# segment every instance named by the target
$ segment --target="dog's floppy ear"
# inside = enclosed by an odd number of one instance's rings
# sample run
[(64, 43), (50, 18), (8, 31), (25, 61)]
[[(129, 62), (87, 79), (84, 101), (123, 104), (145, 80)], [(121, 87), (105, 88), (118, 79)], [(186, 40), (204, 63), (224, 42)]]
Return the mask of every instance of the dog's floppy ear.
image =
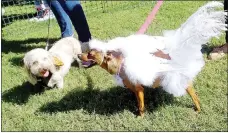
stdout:
[(31, 84), (34, 85), (37, 83), (37, 79), (35, 75), (32, 74), (30, 70), (30, 66), (29, 62), (27, 62), (25, 58), (23, 58), (24, 68), (28, 76), (28, 79)]
[(107, 51), (105, 57), (107, 61), (110, 61), (113, 57), (113, 52), (115, 51)]

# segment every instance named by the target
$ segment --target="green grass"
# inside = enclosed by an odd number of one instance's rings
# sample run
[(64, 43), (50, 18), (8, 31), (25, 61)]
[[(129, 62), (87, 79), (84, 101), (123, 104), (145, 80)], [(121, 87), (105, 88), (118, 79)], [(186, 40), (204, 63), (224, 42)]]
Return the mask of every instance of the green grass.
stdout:
[[(202, 112), (198, 114), (194, 113), (192, 100), (188, 95), (176, 98), (166, 93), (160, 89), (154, 90), (150, 88), (146, 88), (145, 93), (145, 104), (146, 110), (144, 118), (136, 117), (136, 98), (128, 89), (117, 87), (109, 74), (104, 70), (97, 66), (87, 69), (79, 69), (74, 64), (65, 78), (65, 87), (61, 90), (55, 89), (47, 90), (40, 94), (35, 93), (31, 91), (32, 86), (27, 81), (26, 75), (22, 66), (22, 59), (25, 53), (34, 48), (45, 46), (47, 34), (47, 22), (33, 23), (23, 20), (19, 20), (3, 28), (2, 53), (2, 131), (227, 131), (227, 56), (217, 61), (206, 61), (205, 67), (195, 80), (194, 84), (201, 101)], [(108, 13), (104, 13), (88, 14), (88, 21), (93, 37), (104, 39), (112, 38), (118, 36), (126, 36), (136, 32), (144, 21), (153, 5), (145, 5), (144, 7), (132, 8), (112, 11)], [(173, 29), (179, 26), (205, 2), (180, 2), (165, 1), (151, 26), (148, 30), (148, 34), (161, 35), (163, 29)], [(59, 29), (55, 21), (52, 21), (52, 26), (50, 34), (52, 42), (58, 39), (60, 34)], [(209, 47), (219, 45), (224, 43), (224, 35), (219, 39), (214, 39), (210, 42)], [(22, 23), (28, 28), (19, 30), (18, 27)], [(18, 29), (13, 31), (12, 29)]]

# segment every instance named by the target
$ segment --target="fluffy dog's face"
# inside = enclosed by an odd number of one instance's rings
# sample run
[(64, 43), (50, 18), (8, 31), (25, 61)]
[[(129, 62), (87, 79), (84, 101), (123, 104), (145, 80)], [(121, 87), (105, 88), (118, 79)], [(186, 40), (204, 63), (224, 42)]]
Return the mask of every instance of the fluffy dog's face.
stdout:
[(88, 53), (84, 53), (78, 56), (82, 61), (91, 62), (95, 62), (100, 65), (100, 66), (106, 70), (111, 74), (116, 74), (118, 72), (122, 59), (121, 54), (118, 52), (113, 51), (109, 51), (105, 53), (102, 52), (94, 49), (93, 49)]
[(50, 73), (49, 72), (52, 65), (53, 65), (52, 60), (49, 54), (46, 50), (38, 48), (38, 49), (31, 50), (30, 52), (26, 53), (26, 54), (24, 58), (24, 65), (28, 72), (33, 76), (40, 77), (44, 78), (49, 76)]

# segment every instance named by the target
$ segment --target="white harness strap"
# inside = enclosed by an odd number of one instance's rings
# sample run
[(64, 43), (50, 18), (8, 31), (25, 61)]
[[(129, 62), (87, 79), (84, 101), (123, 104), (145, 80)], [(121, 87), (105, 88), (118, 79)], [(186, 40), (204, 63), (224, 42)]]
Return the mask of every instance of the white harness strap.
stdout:
[(123, 67), (124, 59), (122, 59), (122, 61), (118, 71), (117, 74), (114, 75), (114, 78), (118, 86), (125, 87), (124, 82), (123, 84), (123, 79), (119, 76), (121, 75), (119, 75), (122, 68)]

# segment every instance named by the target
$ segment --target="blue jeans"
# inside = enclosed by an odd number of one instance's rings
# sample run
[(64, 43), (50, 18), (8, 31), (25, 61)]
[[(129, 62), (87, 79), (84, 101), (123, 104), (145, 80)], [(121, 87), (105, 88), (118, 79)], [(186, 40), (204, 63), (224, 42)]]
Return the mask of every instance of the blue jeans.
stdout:
[(72, 36), (74, 32), (73, 31), (71, 23), (71, 21), (78, 35), (78, 37), (79, 41), (83, 42), (87, 42), (91, 39), (91, 35), (87, 21), (83, 10), (79, 0), (47, 0), (47, 2), (49, 6), (54, 14), (60, 27), (61, 33), (61, 37), (67, 37)]

